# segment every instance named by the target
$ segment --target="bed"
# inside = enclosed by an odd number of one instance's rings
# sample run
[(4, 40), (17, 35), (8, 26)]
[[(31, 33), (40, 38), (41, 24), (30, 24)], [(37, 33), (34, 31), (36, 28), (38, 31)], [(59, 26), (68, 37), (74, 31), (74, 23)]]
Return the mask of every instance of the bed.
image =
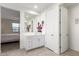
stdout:
[(12, 33), (10, 34), (1, 34), (1, 43), (5, 43), (10, 42), (19, 41), (20, 39), (20, 34), (18, 33)]

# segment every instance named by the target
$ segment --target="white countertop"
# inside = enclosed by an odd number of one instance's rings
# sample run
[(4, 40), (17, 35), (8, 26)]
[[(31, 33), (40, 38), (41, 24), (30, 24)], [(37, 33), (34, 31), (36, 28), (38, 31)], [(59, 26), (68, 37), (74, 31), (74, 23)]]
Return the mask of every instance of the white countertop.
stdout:
[(27, 36), (39, 35), (45, 35), (43, 33), (35, 32), (27, 32), (23, 34)]

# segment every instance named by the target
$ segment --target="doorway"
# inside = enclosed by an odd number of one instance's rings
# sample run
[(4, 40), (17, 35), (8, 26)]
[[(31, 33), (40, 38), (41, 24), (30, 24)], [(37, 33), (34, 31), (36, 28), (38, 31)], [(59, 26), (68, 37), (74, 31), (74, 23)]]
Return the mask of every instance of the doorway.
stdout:
[(2, 52), (7, 52), (12, 50), (19, 49), (20, 43), (19, 45), (20, 37), (20, 12), (9, 8), (1, 7), (1, 52), (4, 53)]

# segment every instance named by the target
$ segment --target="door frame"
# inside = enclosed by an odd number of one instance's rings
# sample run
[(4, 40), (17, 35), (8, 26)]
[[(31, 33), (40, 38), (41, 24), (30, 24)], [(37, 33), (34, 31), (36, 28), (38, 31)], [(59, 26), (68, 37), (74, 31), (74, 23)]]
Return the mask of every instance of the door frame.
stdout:
[(59, 54), (61, 54), (61, 5), (59, 5)]

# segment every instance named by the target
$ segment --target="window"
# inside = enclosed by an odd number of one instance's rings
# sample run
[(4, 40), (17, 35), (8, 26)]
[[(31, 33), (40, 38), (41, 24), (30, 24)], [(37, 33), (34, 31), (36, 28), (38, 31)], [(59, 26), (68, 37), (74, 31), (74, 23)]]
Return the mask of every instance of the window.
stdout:
[(12, 23), (12, 31), (15, 32), (19, 32), (20, 30), (20, 24), (18, 23)]

